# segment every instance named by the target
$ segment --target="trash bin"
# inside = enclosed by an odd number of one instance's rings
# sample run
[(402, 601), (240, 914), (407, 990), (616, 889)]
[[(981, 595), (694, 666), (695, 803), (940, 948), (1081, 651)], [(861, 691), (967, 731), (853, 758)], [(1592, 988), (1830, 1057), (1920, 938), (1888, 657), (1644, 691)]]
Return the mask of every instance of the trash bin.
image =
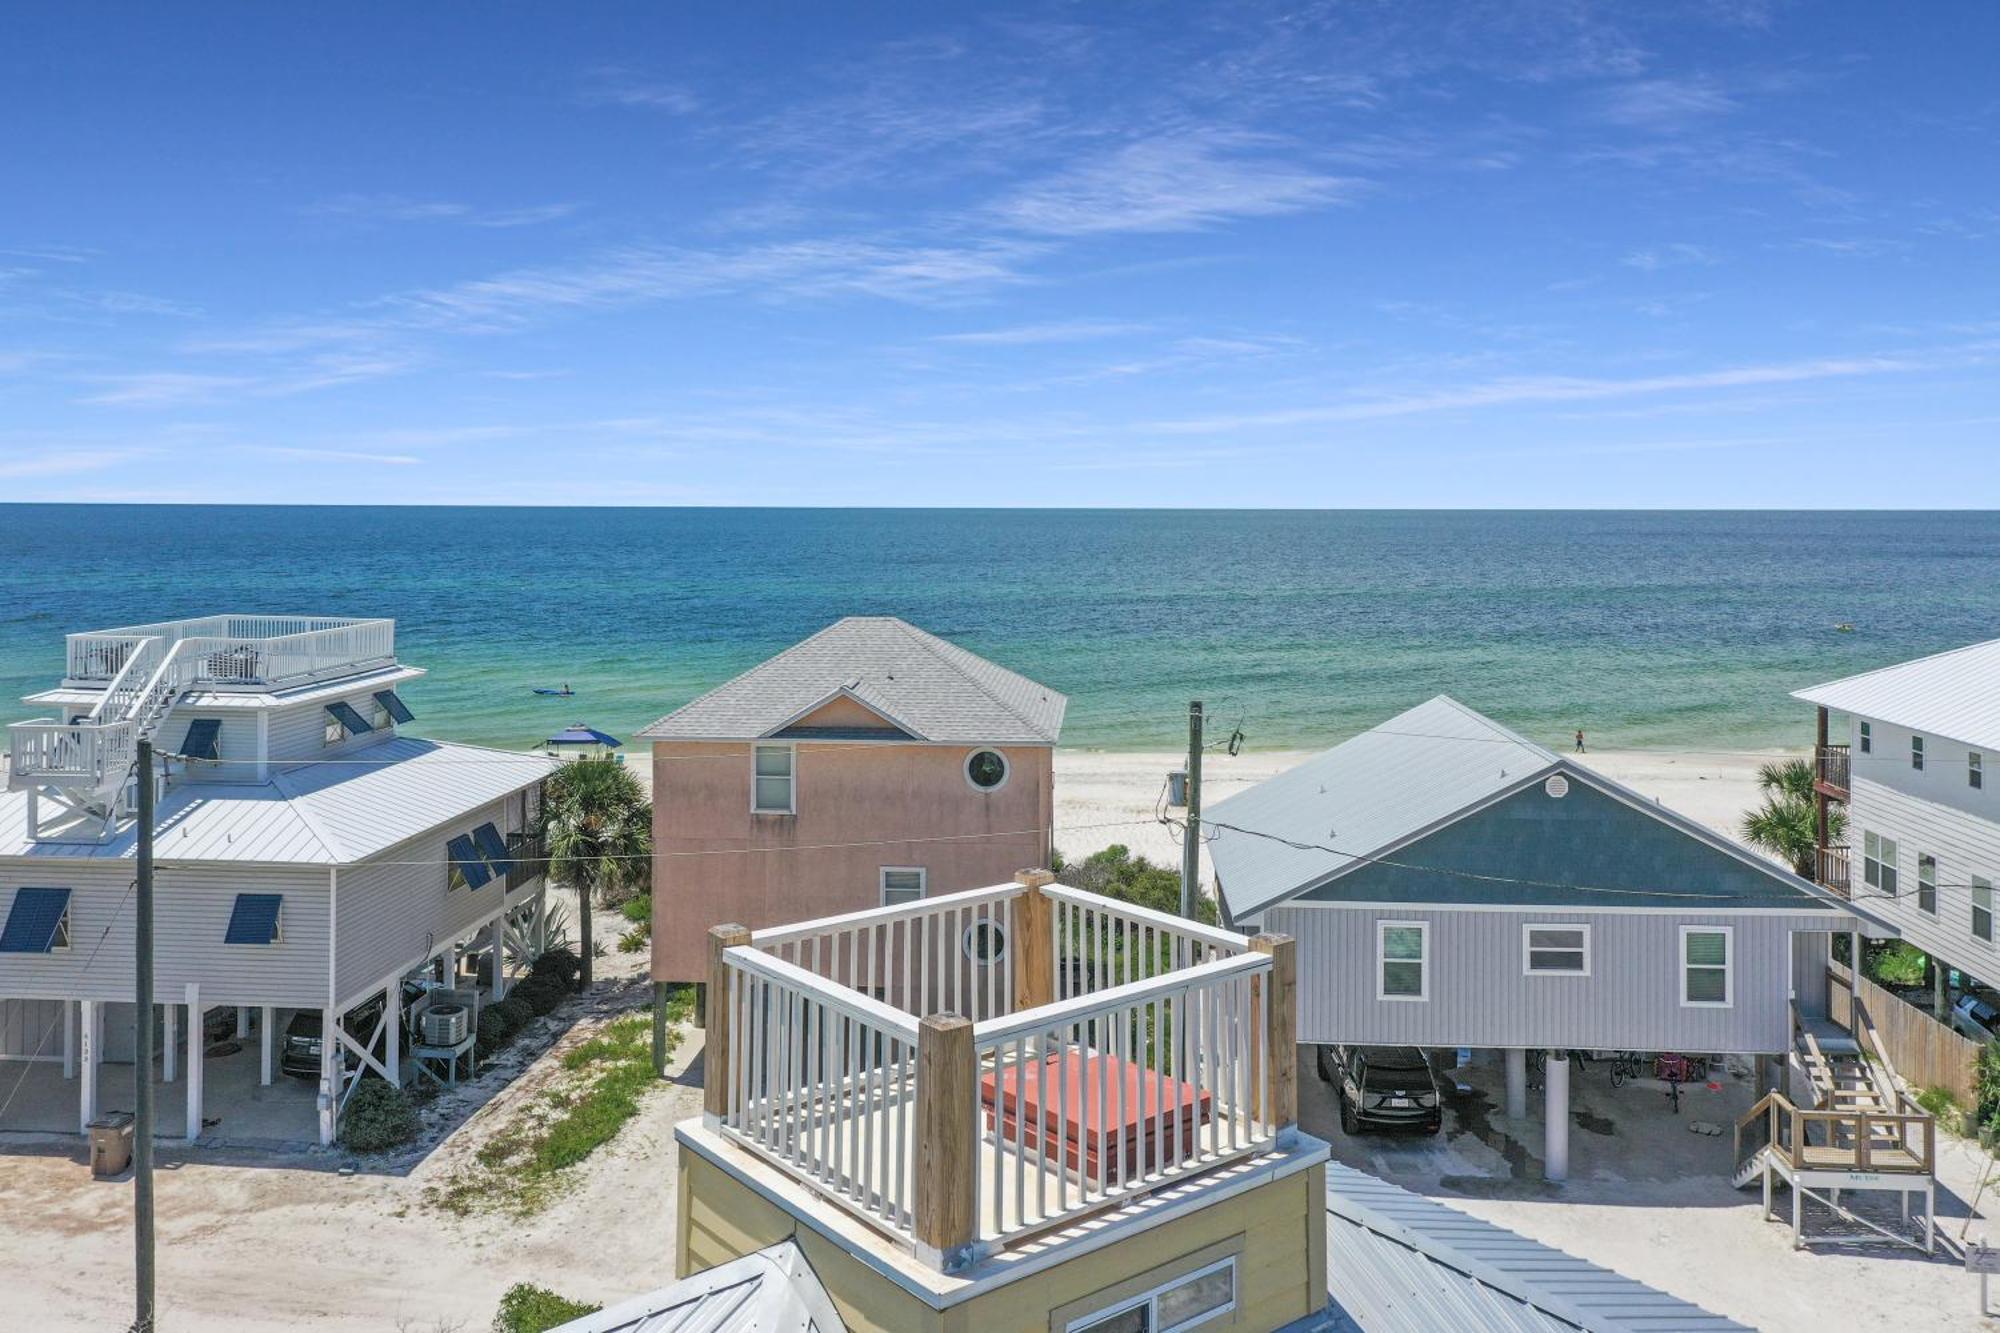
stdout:
[(133, 1149), (135, 1117), (130, 1113), (117, 1112), (107, 1114), (88, 1123), (92, 1176), (103, 1178), (117, 1176), (126, 1170), (130, 1163)]

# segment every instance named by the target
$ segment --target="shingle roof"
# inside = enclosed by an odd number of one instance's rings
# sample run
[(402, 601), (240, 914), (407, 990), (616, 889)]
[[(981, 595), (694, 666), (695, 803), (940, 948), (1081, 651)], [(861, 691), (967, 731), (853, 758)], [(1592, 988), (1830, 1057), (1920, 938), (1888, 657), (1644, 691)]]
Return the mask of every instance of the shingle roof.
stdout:
[(1063, 695), (894, 617), (847, 617), (703, 695), (640, 732), (647, 739), (748, 740), (770, 736), (841, 695), (851, 698), (918, 740), (946, 743), (1055, 744), (1068, 701)]
[(2000, 749), (2000, 638), (1795, 691), (1793, 697), (1818, 705), (1972, 745)]
[[(156, 854), (162, 861), (334, 865), (358, 861), (460, 817), (546, 777), (557, 765), (545, 756), (399, 736), (340, 756), (339, 760), (274, 771), (268, 784), (186, 783), (173, 788), (160, 803), (156, 828)], [(26, 792), (0, 792), (0, 857), (58, 860), (68, 858), (128, 858), (135, 855), (136, 837), (131, 828), (103, 844), (36, 843), (27, 838)]]
[(1557, 756), (1442, 694), (1209, 809), (1205, 818), (1311, 843), (1336, 845), (1356, 855), (1305, 848), (1212, 826), (1210, 856), (1232, 917), (1244, 918), (1309, 885), (1434, 826), (1556, 764)]
[(1747, 1327), (1628, 1277), (1531, 1240), (1337, 1162), (1327, 1164), (1329, 1294), (1353, 1322), (1370, 1333), (1429, 1333), (1440, 1329), (1566, 1333), (1577, 1328), (1598, 1333), (1721, 1333)]
[(552, 1333), (843, 1333), (845, 1325), (795, 1241), (788, 1240), (695, 1274), (649, 1294), (558, 1326)]

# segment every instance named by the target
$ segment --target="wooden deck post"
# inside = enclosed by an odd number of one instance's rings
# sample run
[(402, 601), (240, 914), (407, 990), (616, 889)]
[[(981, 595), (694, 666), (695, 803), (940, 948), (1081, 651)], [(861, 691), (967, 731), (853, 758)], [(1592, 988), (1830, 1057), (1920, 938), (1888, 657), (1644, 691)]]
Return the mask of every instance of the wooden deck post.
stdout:
[(747, 927), (730, 922), (710, 929), (707, 980), (709, 1002), (706, 1007), (704, 1053), (704, 1121), (713, 1128), (727, 1115), (734, 1076), (730, 1060), (732, 1009), (729, 999), (729, 970), (725, 955), (729, 948), (750, 945), (751, 933)]
[(974, 1203), (977, 1181), (977, 1118), (980, 1106), (973, 1022), (951, 1013), (923, 1017), (919, 1026), (916, 1085), (917, 1147), (913, 1231), (919, 1258), (944, 1272), (961, 1267), (971, 1258), (977, 1231)]
[(1023, 892), (1017, 900), (1015, 939), (1011, 942), (1014, 961), (1014, 1004), (1018, 1011), (1050, 1004), (1054, 997), (1054, 953), (1052, 903), (1041, 891), (1043, 886), (1055, 881), (1055, 874), (1045, 869), (1024, 869), (1015, 874), (1015, 881), (1023, 886)]
[(1262, 1014), (1253, 1014), (1253, 1026), (1261, 1022), (1271, 1066), (1265, 1077), (1257, 1082), (1263, 1118), (1281, 1134), (1297, 1127), (1297, 1099), (1296, 941), (1285, 934), (1262, 933), (1250, 939), (1251, 950), (1270, 956), (1273, 962), (1258, 1003)]

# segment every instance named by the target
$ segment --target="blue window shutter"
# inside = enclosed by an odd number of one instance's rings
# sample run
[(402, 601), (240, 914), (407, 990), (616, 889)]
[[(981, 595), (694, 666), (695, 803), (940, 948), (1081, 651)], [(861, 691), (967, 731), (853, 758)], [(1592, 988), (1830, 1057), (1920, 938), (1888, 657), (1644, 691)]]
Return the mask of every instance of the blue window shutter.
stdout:
[(219, 731), (221, 724), (220, 719), (196, 719), (190, 723), (181, 747), (181, 753), (191, 758), (214, 760), (219, 758)]
[(325, 706), (326, 712), (335, 718), (351, 736), (369, 732), (374, 728), (346, 701), (337, 701)]
[(495, 873), (504, 875), (512, 868), (512, 862), (504, 838), (492, 822), (480, 824), (473, 832), (472, 837), (479, 853), (492, 867)]
[(492, 876), (485, 862), (479, 855), (470, 836), (458, 835), (448, 841), (448, 853), (452, 864), (459, 872), (470, 889), (476, 890), (491, 880)]
[(236, 896), (224, 942), (228, 944), (246, 944), (267, 945), (276, 942), (283, 895), (242, 893)]
[(395, 723), (406, 724), (414, 720), (413, 715), (394, 690), (376, 691), (373, 697), (388, 713)]
[(47, 953), (52, 949), (59, 925), (70, 901), (71, 889), (22, 887), (16, 891), (4, 928), (0, 930), (0, 952)]

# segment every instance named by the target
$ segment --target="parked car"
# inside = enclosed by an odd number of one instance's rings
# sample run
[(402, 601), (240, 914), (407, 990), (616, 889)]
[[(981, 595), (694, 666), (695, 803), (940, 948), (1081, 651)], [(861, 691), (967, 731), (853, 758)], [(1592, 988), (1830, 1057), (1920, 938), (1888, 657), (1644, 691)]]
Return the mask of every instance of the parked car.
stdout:
[[(281, 1072), (292, 1077), (317, 1080), (320, 1074), (322, 1015), (320, 1010), (302, 1009), (294, 1012), (286, 1027), (279, 1061)], [(344, 1025), (351, 1034), (373, 1033), (385, 1006), (382, 996), (377, 993), (346, 1013)], [(407, 1029), (422, 999), (433, 984), (426, 979), (405, 979), (402, 989), (402, 1012)], [(377, 1040), (372, 1049), (378, 1060), (386, 1054), (386, 1040)], [(405, 1046), (410, 1043), (406, 1031)]]
[(1320, 1076), (1335, 1086), (1339, 1100), (1342, 1129), (1349, 1134), (1358, 1133), (1363, 1126), (1417, 1128), (1430, 1135), (1440, 1132), (1442, 1124), (1441, 1097), (1433, 1069), (1421, 1049), (1407, 1046), (1320, 1046), (1317, 1051)]
[(1974, 993), (1966, 993), (1960, 997), (1953, 1007), (1949, 1021), (1953, 1029), (1974, 1040), (1982, 1043), (1992, 1041), (2000, 1032), (2000, 1010), (1986, 999)]

